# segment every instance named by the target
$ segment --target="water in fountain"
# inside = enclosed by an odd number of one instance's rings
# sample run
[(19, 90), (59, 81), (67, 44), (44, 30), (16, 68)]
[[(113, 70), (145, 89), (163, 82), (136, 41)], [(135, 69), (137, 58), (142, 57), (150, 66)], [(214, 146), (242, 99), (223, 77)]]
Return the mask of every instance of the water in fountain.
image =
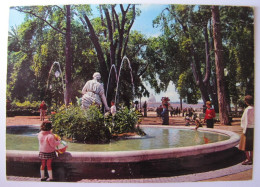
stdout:
[(125, 58), (127, 60), (130, 71), (131, 78), (132, 90), (134, 95), (134, 84), (133, 80), (132, 69), (131, 64), (129, 60), (126, 56), (124, 56), (121, 62), (121, 63), (118, 76), (117, 81), (116, 91), (115, 100), (115, 105), (117, 102), (118, 89), (120, 77), (122, 66), (123, 66), (125, 61), (124, 62)]
[(55, 76), (58, 77), (61, 75), (62, 82), (63, 94), (65, 94), (65, 86), (63, 78), (63, 74), (61, 69), (60, 64), (59, 62), (55, 61), (52, 65), (49, 71), (48, 76), (46, 89), (45, 93), (46, 93), (49, 85), (49, 79), (54, 66), (55, 65), (57, 64), (59, 69), (60, 70), (55, 72)]
[(110, 69), (108, 80), (107, 86), (106, 89), (106, 97), (107, 99), (108, 88), (110, 81), (110, 77), (113, 69), (114, 69), (116, 80), (117, 81), (118, 81), (117, 72), (115, 64), (113, 64)]
[[(164, 127), (147, 127), (145, 126), (141, 128), (148, 134), (150, 134), (143, 137), (130, 138), (126, 138), (120, 141), (112, 141), (108, 144), (88, 144), (76, 143), (68, 142), (69, 146), (68, 151), (94, 152), (111, 151), (122, 151), (147, 150), (156, 149), (173, 148), (186, 147), (218, 142), (224, 141), (230, 138), (229, 136), (223, 134), (210, 132), (191, 129), (179, 129), (171, 127), (168, 128)], [(39, 133), (39, 126), (20, 126), (7, 126), (7, 150), (31, 150), (38, 151), (37, 130)], [(209, 141), (205, 141), (206, 138)], [(27, 146), (23, 145), (26, 144)]]

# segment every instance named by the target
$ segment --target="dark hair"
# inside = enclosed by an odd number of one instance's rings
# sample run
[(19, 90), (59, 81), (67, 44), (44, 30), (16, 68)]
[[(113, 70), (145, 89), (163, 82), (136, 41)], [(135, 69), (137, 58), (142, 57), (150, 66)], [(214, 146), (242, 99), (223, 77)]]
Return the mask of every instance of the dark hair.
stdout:
[(246, 95), (244, 101), (245, 99), (245, 102), (249, 105), (253, 105), (254, 103), (254, 98), (250, 95)]
[(52, 125), (51, 121), (44, 121), (41, 125), (41, 130), (44, 131), (50, 131), (52, 129)]

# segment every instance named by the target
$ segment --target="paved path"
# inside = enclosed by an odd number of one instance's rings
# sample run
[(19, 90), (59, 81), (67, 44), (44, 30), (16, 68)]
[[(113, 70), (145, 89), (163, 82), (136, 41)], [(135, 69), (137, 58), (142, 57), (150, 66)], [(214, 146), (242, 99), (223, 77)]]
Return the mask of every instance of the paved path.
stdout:
[[(229, 181), (240, 180), (238, 181), (251, 180), (252, 178), (252, 166), (245, 166), (238, 164), (230, 167), (208, 172), (180, 176), (170, 177), (151, 178), (137, 179), (121, 179), (111, 180), (89, 179), (83, 179), (77, 182), (86, 183), (161, 183), (174, 182), (178, 182), (209, 181)], [(17, 125), (29, 125), (42, 124), (38, 116), (18, 116), (16, 117), (7, 117), (6, 122), (6, 126)], [(233, 121), (231, 126), (226, 126), (216, 123), (214, 128), (232, 131), (241, 134), (242, 130), (240, 126), (240, 119), (238, 118)], [(162, 123), (161, 119), (155, 116), (155, 113), (149, 111), (147, 118), (143, 118), (142, 124), (158, 125)], [(183, 117), (170, 117), (170, 125), (182, 126), (186, 125), (184, 120)], [(39, 178), (34, 178), (11, 176), (7, 176), (7, 180), (14, 181), (39, 181)]]
[[(108, 179), (104, 180), (100, 179), (83, 179), (79, 181), (76, 182), (80, 183), (162, 183), (183, 182), (188, 182), (209, 181), (235, 181), (250, 180), (252, 175), (251, 171), (252, 169), (252, 165), (242, 166), (241, 163), (230, 167), (226, 168), (207, 172), (185, 175), (170, 177), (147, 178), (137, 179)], [(38, 178), (21, 177), (13, 176), (7, 176), (7, 180), (16, 181), (40, 181), (40, 179)], [(245, 178), (246, 175), (249, 178)]]

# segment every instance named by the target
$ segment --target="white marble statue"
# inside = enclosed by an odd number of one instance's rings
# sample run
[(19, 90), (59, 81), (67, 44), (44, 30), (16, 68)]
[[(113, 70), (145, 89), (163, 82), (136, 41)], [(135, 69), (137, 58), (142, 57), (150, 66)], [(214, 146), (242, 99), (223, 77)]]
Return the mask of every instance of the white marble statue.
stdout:
[(102, 105), (102, 101), (103, 103), (106, 111), (110, 110), (107, 104), (107, 101), (104, 92), (104, 88), (102, 84), (100, 82), (101, 77), (100, 73), (97, 72), (93, 74), (93, 79), (86, 82), (86, 83), (82, 90), (83, 97), (82, 98), (82, 107), (86, 109), (91, 105), (93, 104)]

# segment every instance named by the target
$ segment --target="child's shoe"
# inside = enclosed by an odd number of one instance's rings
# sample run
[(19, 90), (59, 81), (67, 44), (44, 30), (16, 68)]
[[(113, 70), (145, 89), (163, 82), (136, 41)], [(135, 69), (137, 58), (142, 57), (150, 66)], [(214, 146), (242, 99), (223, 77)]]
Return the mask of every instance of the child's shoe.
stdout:
[(53, 179), (49, 178), (46, 180), (49, 182), (53, 182), (56, 181), (52, 178)]
[(49, 178), (46, 177), (45, 178), (41, 178), (41, 181), (45, 181)]

